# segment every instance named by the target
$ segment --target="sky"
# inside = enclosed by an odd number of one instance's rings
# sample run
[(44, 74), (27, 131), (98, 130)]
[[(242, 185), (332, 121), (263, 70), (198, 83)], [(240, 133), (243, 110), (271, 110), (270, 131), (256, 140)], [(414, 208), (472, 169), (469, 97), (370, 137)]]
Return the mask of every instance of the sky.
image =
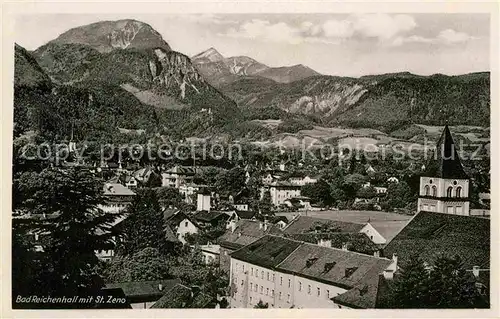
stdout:
[(151, 14), (125, 15), (113, 14), (30, 14), (16, 17), (15, 42), (31, 51), (71, 28), (103, 20), (134, 19), (148, 23), (159, 32), (172, 49), (191, 56), (213, 47), (226, 57), (244, 55), (272, 67), (303, 64), (325, 75), (356, 76), (408, 71), (417, 74), (428, 75), (438, 73), (453, 75), (490, 70), (490, 23), (488, 14), (448, 14), (434, 13), (418, 14), (412, 13), (330, 14), (193, 14), (179, 15)]

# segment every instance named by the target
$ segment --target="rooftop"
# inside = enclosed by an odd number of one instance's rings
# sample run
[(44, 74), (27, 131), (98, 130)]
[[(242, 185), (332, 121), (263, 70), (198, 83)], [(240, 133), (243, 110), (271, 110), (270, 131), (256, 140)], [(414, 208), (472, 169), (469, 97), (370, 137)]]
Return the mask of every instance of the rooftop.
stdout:
[(392, 240), (403, 228), (409, 221), (408, 220), (404, 220), (402, 221), (369, 221), (370, 225), (371, 225), (376, 229), (378, 233), (384, 237), (387, 241), (388, 242)]
[(106, 196), (134, 196), (135, 194), (136, 193), (121, 184), (117, 183), (105, 183), (103, 187), (105, 197)]
[(363, 228), (363, 224), (352, 223), (348, 222), (338, 221), (320, 218), (305, 216), (298, 216), (297, 218), (290, 222), (284, 230), (285, 233), (290, 234), (296, 234), (314, 232), (315, 229), (322, 230), (327, 227), (332, 232), (357, 233)]
[(224, 235), (219, 238), (219, 244), (224, 247), (232, 249), (238, 249), (249, 244), (253, 243), (261, 237), (267, 234), (281, 234), (281, 230), (276, 225), (268, 224), (267, 230), (264, 229), (264, 227), (260, 228), (262, 222), (258, 221), (242, 219), (237, 222), (234, 232), (229, 228)]
[(400, 263), (402, 267), (417, 251), (422, 260), (432, 264), (437, 256), (442, 256), (452, 257), (455, 255), (459, 255), (463, 261), (466, 268), (471, 269), (476, 265), (488, 269), (490, 268), (490, 220), (482, 218), (437, 213), (433, 212), (420, 212), (384, 247), (384, 255), (391, 256), (395, 253), (399, 256)]
[[(122, 289), (125, 295), (129, 298), (162, 297), (166, 290), (172, 287), (181, 281), (178, 279), (165, 279), (167, 280), (144, 281), (138, 282), (134, 282), (112, 283), (106, 284), (105, 289)], [(164, 289), (160, 290), (159, 291), (159, 287), (160, 283)]]

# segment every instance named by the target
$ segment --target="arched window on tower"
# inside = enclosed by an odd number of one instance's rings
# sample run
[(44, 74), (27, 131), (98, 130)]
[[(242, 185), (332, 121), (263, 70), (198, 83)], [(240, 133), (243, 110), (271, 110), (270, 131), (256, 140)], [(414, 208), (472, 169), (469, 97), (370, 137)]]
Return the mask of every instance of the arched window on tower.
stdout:
[(452, 197), (453, 186), (452, 188), (451, 186), (447, 188), (447, 197)]
[(462, 188), (459, 186), (458, 188), (457, 186), (456, 193), (456, 197), (459, 197), (457, 198), (461, 197)]
[(424, 189), (425, 191), (425, 195), (428, 196), (430, 195), (430, 189), (428, 185), (425, 185)]
[(437, 197), (437, 188), (434, 184), (432, 187), (432, 195), (433, 197)]

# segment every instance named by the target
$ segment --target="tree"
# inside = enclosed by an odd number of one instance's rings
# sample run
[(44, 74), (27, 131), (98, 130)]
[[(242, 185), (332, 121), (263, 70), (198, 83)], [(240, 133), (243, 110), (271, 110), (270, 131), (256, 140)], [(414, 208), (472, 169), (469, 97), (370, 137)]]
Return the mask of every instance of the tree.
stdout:
[[(32, 179), (20, 186), (27, 198), (22, 208), (35, 214), (53, 215), (55, 218), (32, 221), (31, 230), (47, 235), (47, 240), (43, 247), (43, 257), (44, 264), (36, 275), (37, 279), (44, 294), (54, 296), (85, 295), (95, 295), (104, 283), (95, 270), (99, 262), (94, 251), (113, 245), (113, 233), (110, 225), (118, 215), (112, 214), (106, 214), (100, 210), (98, 205), (102, 203), (102, 188), (91, 173), (81, 168), (72, 168), (67, 170), (53, 169), (45, 169), (39, 174), (32, 175)], [(18, 269), (12, 269), (16, 278)], [(32, 260), (25, 260), (26, 263), (32, 263)], [(16, 250), (21, 246), (15, 245)]]
[(376, 196), (378, 194), (373, 186), (369, 186), (367, 187), (363, 187), (359, 189), (357, 193), (357, 197), (362, 198), (370, 199)]
[(270, 212), (273, 210), (274, 206), (272, 203), (271, 195), (269, 190), (266, 190), (263, 195), (262, 199), (260, 199), (257, 206), (258, 206), (258, 210), (265, 213)]
[(388, 187), (387, 193), (387, 197), (386, 201), (390, 208), (403, 208), (410, 203), (413, 199), (413, 195), (409, 185), (404, 181), (399, 182), (401, 183), (390, 183)]
[(254, 308), (259, 309), (265, 309), (269, 308), (269, 307), (268, 303), (264, 303), (262, 300), (258, 300), (260, 301), (254, 306)]
[(157, 191), (150, 189), (140, 189), (137, 193), (131, 205), (126, 208), (125, 212), (128, 216), (123, 222), (123, 237), (118, 250), (120, 254), (129, 255), (136, 253), (148, 247), (158, 249), (163, 254), (173, 253), (176, 249), (175, 244), (167, 241), (166, 237), (163, 213), (158, 200)]
[(245, 178), (245, 171), (239, 167), (234, 168), (227, 171), (222, 171), (217, 175), (215, 185), (216, 188), (220, 194), (229, 195), (235, 195), (244, 188), (246, 176)]
[(333, 199), (332, 199), (330, 186), (326, 180), (320, 178), (316, 183), (304, 185), (301, 190), (301, 194), (310, 198), (313, 203), (317, 203), (325, 205), (330, 205), (333, 203)]
[(392, 308), (485, 308), (489, 306), (488, 300), (479, 293), (471, 274), (464, 268), (460, 257), (456, 256), (452, 258), (440, 257), (436, 259), (433, 266), (426, 268), (423, 262), (418, 256), (414, 256), (396, 277), (387, 299), (383, 303), (383, 307)]
[(105, 267), (103, 273), (108, 282), (119, 282), (144, 281), (166, 279), (171, 278), (170, 269), (172, 261), (160, 253), (158, 249), (149, 247), (147, 247), (131, 255), (126, 256), (116, 255)]

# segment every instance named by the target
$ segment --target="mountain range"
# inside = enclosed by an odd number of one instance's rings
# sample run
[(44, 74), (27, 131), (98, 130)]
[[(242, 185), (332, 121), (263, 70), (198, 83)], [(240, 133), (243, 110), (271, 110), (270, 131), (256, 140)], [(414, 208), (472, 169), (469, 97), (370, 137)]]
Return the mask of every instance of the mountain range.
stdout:
[(297, 65), (286, 67), (270, 67), (246, 56), (237, 56), (225, 58), (215, 48), (211, 48), (192, 57), (191, 59), (193, 63), (202, 75), (213, 85), (217, 87), (236, 81), (242, 78), (247, 78), (260, 77), (267, 78), (279, 83), (288, 83), (306, 78), (311, 76), (320, 75), (319, 73), (303, 65)]
[(111, 140), (118, 128), (145, 129), (150, 134), (159, 134), (177, 138), (193, 136), (214, 136), (225, 134), (237, 138), (248, 135), (242, 127), (258, 133), (260, 129), (254, 120), (283, 119), (282, 131), (315, 125), (376, 128), (388, 132), (413, 123), (434, 125), (444, 123), (489, 126), (490, 112), (490, 76), (489, 72), (452, 76), (440, 75), (420, 76), (409, 73), (399, 73), (367, 76), (356, 78), (322, 75), (305, 66), (271, 67), (245, 56), (225, 57), (212, 48), (190, 58), (174, 49), (148, 24), (134, 20), (101, 21), (72, 29), (31, 52), (15, 45), (15, 79), (14, 84), (15, 130), (18, 134), (30, 130), (41, 131), (46, 138), (67, 139), (74, 127), (75, 138)]

